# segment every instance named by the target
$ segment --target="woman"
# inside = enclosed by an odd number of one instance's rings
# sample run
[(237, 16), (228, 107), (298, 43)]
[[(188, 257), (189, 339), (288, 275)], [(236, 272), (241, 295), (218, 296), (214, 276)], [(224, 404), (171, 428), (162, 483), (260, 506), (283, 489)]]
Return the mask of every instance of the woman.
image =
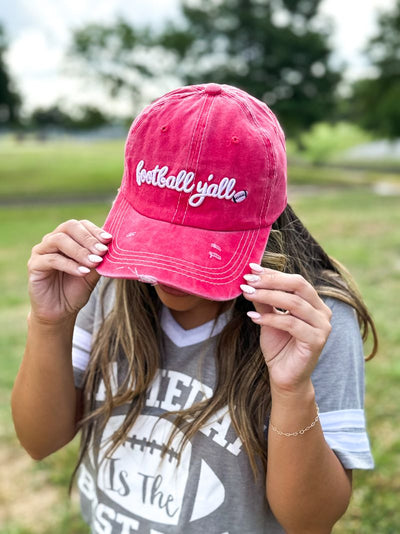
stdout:
[(210, 84), (181, 88), (166, 95), (144, 110), (131, 126), (126, 145), (124, 179), (103, 229), (87, 221), (66, 221), (34, 247), (29, 265), (31, 308), (26, 352), (13, 391), (13, 418), (22, 445), (38, 460), (67, 444), (82, 427), (82, 444), (78, 478), (83, 514), (93, 532), (200, 532), (259, 533), (263, 532), (328, 533), (347, 508), (351, 493), (351, 469), (373, 467), (363, 412), (363, 363), (362, 340), (371, 328), (377, 348), (373, 322), (346, 272), (321, 249), (286, 203), (286, 162), (283, 131), (269, 108), (239, 89)]

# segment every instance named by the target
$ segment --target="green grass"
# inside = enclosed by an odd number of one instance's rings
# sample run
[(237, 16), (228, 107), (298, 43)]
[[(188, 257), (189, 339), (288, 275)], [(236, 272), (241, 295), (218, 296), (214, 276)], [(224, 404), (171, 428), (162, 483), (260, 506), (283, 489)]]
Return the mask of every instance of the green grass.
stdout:
[[(10, 139), (0, 141), (0, 200), (46, 198), (73, 197), (88, 198), (94, 195), (114, 195), (121, 182), (123, 166), (124, 140), (119, 140), (98, 142), (94, 143), (73, 141), (41, 142), (30, 140), (18, 143)], [(317, 185), (321, 187), (371, 185), (382, 179), (381, 174), (373, 169), (341, 171), (336, 168), (321, 166), (317, 167), (293, 162), (290, 167), (289, 178), (291, 185)], [(398, 174), (385, 174), (384, 181), (398, 184), (400, 180)]]
[(9, 140), (0, 142), (0, 198), (5, 199), (18, 196), (27, 198), (34, 197), (69, 196), (101, 194), (110, 193), (118, 188), (122, 178), (123, 168), (124, 140), (98, 142), (96, 143), (66, 141), (48, 142), (27, 141), (22, 143), (17, 143)]
[[(323, 189), (312, 195), (295, 194), (291, 203), (302, 220), (327, 251), (345, 264), (354, 275), (376, 322), (380, 336), (380, 350), (378, 356), (366, 365), (367, 392), (366, 401), (368, 426), (376, 464), (375, 472), (355, 472), (353, 498), (347, 514), (335, 528), (334, 534), (394, 534), (400, 531), (400, 511), (398, 506), (400, 461), (400, 387), (400, 336), (398, 296), (400, 292), (400, 197), (379, 197), (364, 189), (338, 190), (331, 192)], [(24, 454), (19, 450), (13, 431), (9, 409), (9, 398), (12, 385), (23, 352), (28, 307), (26, 265), (32, 246), (61, 222), (69, 218), (88, 218), (101, 225), (110, 206), (109, 203), (83, 204), (34, 207), (1, 207), (0, 212), (0, 277), (2, 284), (0, 295), (0, 352), (1, 356), (0, 387), (0, 451), (12, 452), (12, 461), (8, 467), (15, 470), (15, 477), (10, 477), (10, 484), (20, 484), (28, 503), (30, 494), (48, 489), (56, 493), (56, 505), (51, 504), (40, 516), (28, 523), (17, 516), (8, 517), (4, 525), (0, 523), (0, 534), (87, 534), (87, 529), (80, 518), (76, 501), (69, 505), (66, 495), (68, 480), (76, 459), (77, 441), (38, 464), (28, 461), (25, 467), (17, 467)], [(69, 148), (68, 168), (53, 169), (54, 176), (66, 178), (75, 161), (86, 156)], [(89, 150), (96, 162), (93, 176), (100, 175), (104, 170), (98, 154), (107, 159), (107, 153), (102, 144)], [(25, 162), (25, 155), (21, 156), (20, 169), (39, 164), (39, 159), (43, 156), (42, 164), (49, 160), (42, 155), (35, 156), (37, 148), (31, 147), (32, 153)], [(38, 183), (30, 190), (46, 191), (47, 167), (42, 167), (42, 173), (36, 172)], [(111, 189), (119, 186), (121, 171), (116, 177), (113, 170), (108, 180), (104, 171), (104, 190), (112, 185)], [(26, 177), (19, 178), (15, 169), (15, 188), (9, 183), (5, 195), (12, 196)], [(0, 184), (8, 180), (4, 165), (4, 158), (0, 156)], [(72, 179), (69, 193), (82, 192), (81, 184)], [(43, 148), (47, 158), (54, 147), (49, 146)], [(0, 518), (3, 504), (0, 484)], [(346, 184), (345, 173), (340, 178)]]
[[(50, 231), (63, 221), (70, 218), (88, 218), (97, 224), (101, 225), (110, 207), (109, 203), (98, 204), (61, 206), (49, 206), (45, 208), (1, 208), (0, 213), (0, 278), (2, 282), (2, 290), (0, 294), (0, 352), (1, 356), (0, 387), (0, 452), (7, 449), (20, 451), (20, 457), (25, 454), (20, 450), (14, 435), (9, 406), (10, 393), (24, 349), (26, 325), (26, 317), (29, 308), (27, 290), (26, 265), (32, 246), (39, 242), (44, 234)], [(20, 517), (10, 518), (3, 527), (0, 519), (0, 534), (87, 534), (88, 530), (81, 519), (77, 504), (70, 504), (67, 495), (68, 482), (77, 456), (77, 441), (40, 463), (28, 461), (22, 473), (19, 467), (19, 457), (11, 458), (10, 469), (15, 464), (16, 473), (10, 473), (11, 477), (8, 485), (20, 484), (22, 492), (26, 493), (26, 514), (28, 518), (32, 515), (32, 524), (37, 523), (35, 527), (22, 524)], [(57, 497), (57, 506), (50, 505), (43, 517), (37, 518), (29, 503), (29, 494), (44, 484), (45, 488), (51, 488)], [(2, 504), (0, 487), (0, 518)], [(45, 475), (44, 483), (41, 476)]]
[(399, 249), (400, 239), (400, 197), (378, 197), (369, 193), (348, 192), (344, 194), (337, 194), (298, 199), (295, 205), (296, 211), (306, 225), (321, 242), (329, 254), (340, 260), (349, 268), (356, 279), (367, 304), (376, 322), (380, 339), (380, 349), (376, 358), (366, 364), (366, 379), (367, 387), (366, 404), (368, 427), (376, 465), (373, 472), (354, 472), (354, 490), (352, 502), (347, 513), (334, 530), (335, 534), (361, 533), (366, 534), (394, 534), (400, 531), (400, 510), (398, 506), (398, 497), (400, 493), (400, 478), (394, 474), (400, 473), (400, 415), (399, 411), (400, 401), (400, 329), (399, 325), (400, 263)]

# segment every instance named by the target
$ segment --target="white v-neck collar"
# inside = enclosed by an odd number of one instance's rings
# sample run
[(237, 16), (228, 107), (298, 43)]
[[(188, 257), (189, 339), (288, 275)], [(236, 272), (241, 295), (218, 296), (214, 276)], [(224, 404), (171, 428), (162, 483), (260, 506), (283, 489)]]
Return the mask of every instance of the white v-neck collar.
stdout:
[(204, 341), (212, 336), (213, 337), (219, 334), (223, 329), (229, 320), (231, 315), (232, 310), (228, 310), (219, 316), (214, 327), (214, 319), (197, 327), (187, 330), (185, 329), (175, 320), (170, 311), (166, 306), (163, 306), (161, 313), (161, 326), (166, 335), (170, 338), (173, 343), (179, 347), (186, 347)]

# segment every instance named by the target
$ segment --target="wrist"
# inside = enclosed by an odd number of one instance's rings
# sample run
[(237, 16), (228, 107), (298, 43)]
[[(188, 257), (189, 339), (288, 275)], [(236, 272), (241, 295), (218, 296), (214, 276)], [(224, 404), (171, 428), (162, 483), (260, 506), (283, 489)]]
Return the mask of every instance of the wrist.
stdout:
[(271, 410), (270, 417), (271, 429), (273, 432), (282, 436), (295, 436), (303, 434), (315, 426), (319, 418), (318, 409), (316, 402), (314, 389), (311, 380), (307, 384), (305, 383), (300, 387), (289, 391), (277, 389), (271, 390)]
[(27, 317), (28, 328), (39, 329), (47, 333), (64, 331), (67, 332), (73, 330), (76, 320), (77, 314), (72, 314), (68, 316), (58, 320), (48, 320), (36, 315), (31, 309)]
[(310, 379), (290, 388), (283, 388), (272, 383), (270, 384), (271, 398), (272, 404), (291, 407), (300, 404), (308, 404), (313, 405), (315, 402), (315, 391), (311, 379)]

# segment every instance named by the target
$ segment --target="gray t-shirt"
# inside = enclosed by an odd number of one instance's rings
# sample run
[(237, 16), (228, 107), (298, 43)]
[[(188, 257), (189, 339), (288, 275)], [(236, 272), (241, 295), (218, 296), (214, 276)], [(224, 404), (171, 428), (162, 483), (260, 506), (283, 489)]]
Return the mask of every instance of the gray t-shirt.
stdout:
[[(127, 440), (109, 457), (104, 458), (104, 444), (122, 422), (129, 407), (121, 407), (114, 411), (103, 433), (98, 456), (91, 449), (80, 468), (78, 479), (82, 512), (93, 533), (112, 534), (132, 534), (136, 532), (147, 534), (186, 533), (239, 534), (280, 533), (284, 532), (272, 514), (265, 498), (265, 481), (261, 475), (256, 483), (241, 441), (235, 433), (227, 410), (223, 409), (185, 446), (179, 464), (176, 452), (182, 435), (180, 431), (162, 462), (160, 455), (172, 428), (172, 422), (158, 417), (163, 412), (185, 408), (212, 394), (215, 383), (215, 366), (214, 353), (218, 335), (228, 320), (228, 312), (222, 315), (213, 330), (214, 321), (190, 330), (184, 330), (173, 318), (168, 309), (164, 307), (161, 316), (165, 347), (163, 363), (148, 393), (145, 408), (128, 434)], [(326, 441), (346, 468), (371, 469), (373, 464), (365, 423), (363, 407), (364, 391), (364, 364), (361, 338), (353, 308), (335, 299), (329, 298), (325, 301), (333, 311), (332, 330), (312, 377), (320, 410), (320, 418)], [(81, 387), (83, 375), (89, 359), (92, 339), (113, 304), (114, 292), (112, 283), (107, 296), (105, 310), (101, 309), (98, 295), (100, 283), (77, 319), (73, 343), (73, 362), (76, 387)], [(121, 369), (110, 369), (115, 382), (123, 379)], [(97, 402), (104, 401), (104, 388), (101, 384), (97, 394)]]

